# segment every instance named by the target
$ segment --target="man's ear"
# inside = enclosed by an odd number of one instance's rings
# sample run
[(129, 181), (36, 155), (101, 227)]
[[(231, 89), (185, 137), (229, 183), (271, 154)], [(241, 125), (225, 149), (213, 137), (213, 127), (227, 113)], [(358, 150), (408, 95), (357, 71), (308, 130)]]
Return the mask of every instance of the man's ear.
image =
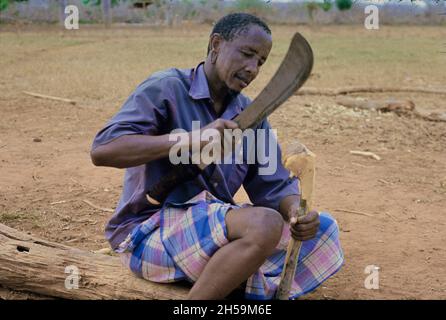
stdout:
[(211, 35), (209, 45), (209, 50), (210, 52), (213, 50), (217, 53), (219, 52), (223, 39), (220, 34), (216, 33), (215, 33)]

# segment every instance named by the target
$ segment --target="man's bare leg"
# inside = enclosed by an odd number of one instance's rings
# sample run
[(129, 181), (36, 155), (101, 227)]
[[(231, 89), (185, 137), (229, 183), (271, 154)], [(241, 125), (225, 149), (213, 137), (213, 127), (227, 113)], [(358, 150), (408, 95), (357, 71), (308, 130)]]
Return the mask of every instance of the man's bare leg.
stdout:
[(228, 212), (225, 219), (227, 227), (229, 243), (218, 250), (210, 259), (199, 278), (189, 292), (188, 299), (193, 299), (197, 300), (206, 299), (223, 299), (228, 295), (236, 288), (245, 281), (263, 264), (267, 257), (271, 255), (280, 240), (283, 226), (283, 219), (279, 213), (271, 209), (256, 207), (231, 210)]

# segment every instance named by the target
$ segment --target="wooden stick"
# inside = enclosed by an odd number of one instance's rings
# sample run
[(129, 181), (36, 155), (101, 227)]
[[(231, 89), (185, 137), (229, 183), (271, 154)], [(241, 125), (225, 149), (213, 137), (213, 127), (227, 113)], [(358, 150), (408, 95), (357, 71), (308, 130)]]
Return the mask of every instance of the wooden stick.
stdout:
[(360, 151), (353, 150), (349, 152), (351, 153), (350, 154), (363, 156), (372, 158), (379, 161), (380, 159), (381, 161), (381, 157), (375, 154), (376, 153)]
[(375, 166), (369, 166), (360, 164), (352, 161), (351, 163), (354, 165), (365, 168), (372, 168)]
[(371, 110), (386, 112), (395, 112), (396, 114), (403, 115), (414, 116), (421, 119), (429, 121), (442, 122), (446, 122), (446, 112), (421, 112), (416, 109), (413, 101), (409, 100), (377, 100), (365, 99), (357, 97), (353, 98), (344, 96), (338, 96), (335, 100), (336, 103), (345, 107), (352, 108)]
[(62, 200), (60, 201), (51, 202), (50, 205), (54, 205), (61, 204), (74, 201), (76, 200)]
[(371, 214), (358, 211), (343, 209), (333, 209), (334, 211), (338, 211), (343, 212), (356, 214), (370, 217), (375, 217), (375, 216)]
[[(284, 158), (284, 163), (286, 168), (291, 171), (291, 173), (299, 178), (301, 191), (301, 202), (298, 211), (298, 216), (304, 216), (311, 207), (312, 203), (315, 175), (315, 155), (302, 144), (297, 142), (286, 149), (288, 153)], [(292, 282), (295, 274), (302, 242), (296, 240), (291, 236), (289, 244), (288, 243), (287, 253), (279, 287), (276, 294), (276, 298), (282, 300), (288, 300)]]
[(114, 213), (114, 210), (113, 209), (100, 207), (85, 199), (82, 200), (82, 201), (87, 204), (96, 209), (103, 211)]
[(383, 112), (390, 112), (392, 111), (399, 114), (404, 113), (409, 113), (414, 111), (415, 105), (413, 101), (407, 99), (403, 100), (387, 99), (382, 99), (378, 100), (374, 99), (367, 99), (356, 97), (339, 96), (335, 98), (335, 102), (339, 105), (350, 108), (353, 108), (378, 111), (379, 110)]
[(421, 87), (384, 87), (362, 86), (356, 87), (348, 87), (333, 89), (323, 89), (307, 87), (302, 88), (296, 92), (296, 95), (318, 95), (333, 96), (364, 92), (371, 93), (396, 92), (414, 92), (430, 94), (442, 94), (446, 95), (446, 90), (436, 89), (432, 89)]
[(395, 221), (398, 221), (394, 216), (387, 212), (385, 214)]
[(24, 94), (39, 98), (47, 99), (52, 100), (60, 101), (69, 103), (75, 105), (76, 103), (76, 101), (69, 99), (63, 98), (47, 95), (36, 93), (25, 91), (23, 91)]
[[(276, 294), (276, 298), (280, 300), (288, 300), (290, 292), (292, 282), (296, 271), (298, 260), (301, 248), (302, 242), (291, 237), (287, 250), (286, 258), (285, 259), (284, 268), (282, 272), (281, 281)], [(307, 211), (307, 204), (305, 200), (301, 198), (300, 204), (297, 215), (297, 217), (302, 217), (306, 215)]]

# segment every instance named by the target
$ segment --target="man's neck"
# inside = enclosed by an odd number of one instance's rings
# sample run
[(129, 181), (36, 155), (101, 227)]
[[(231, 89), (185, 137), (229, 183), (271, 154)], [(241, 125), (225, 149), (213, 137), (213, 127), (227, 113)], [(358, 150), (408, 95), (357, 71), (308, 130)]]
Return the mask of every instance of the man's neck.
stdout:
[(230, 94), (230, 90), (223, 84), (219, 80), (216, 71), (210, 63), (207, 60), (204, 64), (204, 72), (208, 83), (210, 95), (214, 103), (214, 107), (217, 114), (220, 114)]

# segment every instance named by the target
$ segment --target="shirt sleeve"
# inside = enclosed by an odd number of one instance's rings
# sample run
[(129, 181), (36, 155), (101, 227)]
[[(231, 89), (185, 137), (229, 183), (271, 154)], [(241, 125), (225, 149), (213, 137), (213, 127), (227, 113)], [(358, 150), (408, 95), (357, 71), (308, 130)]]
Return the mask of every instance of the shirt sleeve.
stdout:
[(138, 87), (131, 95), (123, 105), (119, 111), (96, 136), (93, 142), (93, 149), (100, 145), (106, 144), (120, 136), (132, 134), (149, 134), (154, 135), (159, 134), (160, 129), (167, 120), (166, 109), (163, 90), (163, 81), (149, 78)]
[(255, 150), (255, 163), (249, 165), (248, 173), (243, 183), (243, 185), (252, 203), (256, 206), (268, 207), (278, 211), (282, 199), (289, 195), (299, 195), (299, 180), (295, 177), (290, 177), (290, 172), (282, 165), (281, 149), (273, 132), (267, 120), (264, 120), (258, 129), (264, 130), (265, 139), (260, 139), (261, 143), (259, 143), (259, 138), (263, 135), (259, 135), (256, 129), (256, 146), (250, 151)]

